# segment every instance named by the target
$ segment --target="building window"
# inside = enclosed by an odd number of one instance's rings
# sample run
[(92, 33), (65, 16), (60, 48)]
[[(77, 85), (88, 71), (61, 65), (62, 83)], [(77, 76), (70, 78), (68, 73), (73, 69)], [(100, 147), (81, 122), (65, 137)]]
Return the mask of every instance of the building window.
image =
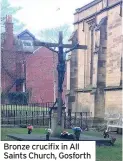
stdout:
[(121, 66), (120, 70), (121, 74), (120, 83), (121, 86), (122, 84), (122, 75), (123, 69), (122, 62), (123, 60), (121, 56)]
[(90, 30), (90, 53), (91, 51), (90, 56), (90, 85), (92, 85), (93, 77), (93, 64), (94, 50), (95, 43), (94, 40), (94, 28), (95, 24), (93, 21), (92, 23), (89, 30)]
[(107, 7), (108, 5), (108, 0), (103, 0), (103, 8)]
[(93, 49), (94, 45), (94, 31), (92, 27), (91, 34), (91, 62), (90, 75), (90, 83), (92, 86), (93, 74), (93, 55), (94, 49), (93, 51), (94, 47)]
[(89, 64), (90, 62), (90, 67), (88, 73), (89, 71), (89, 75), (90, 79), (89, 77), (90, 81), (89, 79), (89, 85), (92, 85), (93, 77), (93, 64), (94, 50), (95, 42), (94, 41), (95, 37), (94, 33), (95, 31), (96, 19), (96, 15), (90, 19), (86, 21), (89, 27), (89, 39), (86, 41), (88, 41), (88, 45), (90, 49), (89, 52), (90, 61)]
[(25, 46), (31, 46), (33, 45), (29, 42), (24, 41), (23, 44)]
[(24, 52), (25, 51), (32, 52), (34, 49), (33, 42), (30, 40), (22, 40), (22, 44)]

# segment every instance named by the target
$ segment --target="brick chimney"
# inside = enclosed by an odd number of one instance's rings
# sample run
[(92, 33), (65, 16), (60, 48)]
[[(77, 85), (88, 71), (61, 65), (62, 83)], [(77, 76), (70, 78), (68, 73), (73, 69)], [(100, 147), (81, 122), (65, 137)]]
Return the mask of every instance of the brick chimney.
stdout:
[(7, 49), (12, 49), (13, 47), (14, 36), (13, 33), (13, 29), (12, 16), (11, 15), (7, 15), (6, 17), (5, 26), (5, 36), (6, 34), (5, 39), (5, 45)]

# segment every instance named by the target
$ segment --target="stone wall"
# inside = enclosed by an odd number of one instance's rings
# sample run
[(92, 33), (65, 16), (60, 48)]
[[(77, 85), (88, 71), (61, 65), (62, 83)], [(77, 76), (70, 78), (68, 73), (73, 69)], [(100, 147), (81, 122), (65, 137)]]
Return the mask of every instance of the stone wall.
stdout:
[(78, 107), (77, 105), (76, 110), (73, 110), (77, 112), (83, 112), (81, 111), (86, 112), (92, 112), (92, 117), (94, 114), (94, 95), (90, 94), (90, 92), (85, 93), (79, 92), (78, 95)]
[[(121, 54), (123, 50), (122, 41), (122, 18), (120, 15), (120, 6), (116, 6), (116, 7), (108, 11), (108, 17), (107, 36), (107, 45), (106, 70), (106, 87), (113, 87), (111, 88), (118, 86), (116, 87), (120, 86), (121, 78)], [(109, 114), (107, 115), (114, 114), (121, 114), (122, 108), (122, 90), (110, 90), (105, 92), (105, 114)], [(110, 6), (112, 4), (117, 1), (113, 0), (108, 2)]]
[(122, 114), (122, 91), (120, 90), (116, 90), (114, 91), (106, 91), (105, 94), (105, 113), (109, 115), (116, 114)]
[(121, 1), (122, 0), (108, 0), (108, 5), (110, 6)]
[(120, 85), (121, 71), (120, 72), (121, 64), (121, 54), (123, 50), (122, 41), (123, 40), (122, 33), (122, 19), (120, 15), (120, 6), (119, 6), (112, 9), (108, 12), (108, 31), (107, 36), (108, 34), (107, 47), (107, 54), (106, 75), (106, 86), (118, 86)]
[[(121, 79), (121, 54), (122, 48), (121, 41), (122, 43), (121, 26), (121, 18), (120, 16), (121, 8), (119, 4), (108, 10), (104, 10), (98, 14), (93, 15), (93, 13), (100, 11), (106, 7), (106, 2), (105, 4), (104, 0), (89, 8), (75, 14), (74, 17), (74, 22), (75, 22), (74, 26), (78, 31), (78, 40), (81, 45), (87, 45), (88, 49), (86, 51), (82, 50), (77, 50), (78, 62), (78, 70), (76, 96), (76, 101), (72, 107), (75, 109), (71, 109), (77, 112), (85, 111), (89, 111), (93, 113), (93, 116), (105, 118), (104, 114), (115, 109), (121, 110), (121, 90), (114, 90), (113, 88), (120, 85)], [(100, 41), (100, 35), (96, 35), (94, 30), (93, 48), (92, 49), (90, 39), (91, 37), (90, 28), (96, 21), (96, 24), (100, 24), (104, 17), (108, 17), (107, 26), (105, 26), (105, 33), (102, 31), (101, 39), (102, 43), (100, 44), (99, 39)], [(96, 40), (99, 46), (102, 45), (100, 49), (96, 54), (95, 50), (95, 42)], [(108, 0), (108, 5), (110, 6), (120, 1), (111, 0), (112, 1)], [(92, 70), (92, 85), (90, 80), (91, 78), (91, 68)], [(110, 86), (111, 87), (108, 91), (104, 89)], [(115, 98), (115, 95), (117, 95), (117, 101), (114, 102)], [(96, 88), (94, 92), (91, 87)], [(106, 36), (104, 41), (103, 37)], [(91, 3), (87, 5), (88, 7)], [(93, 64), (91, 67), (91, 62)], [(86, 88), (86, 92), (84, 92), (85, 90)]]

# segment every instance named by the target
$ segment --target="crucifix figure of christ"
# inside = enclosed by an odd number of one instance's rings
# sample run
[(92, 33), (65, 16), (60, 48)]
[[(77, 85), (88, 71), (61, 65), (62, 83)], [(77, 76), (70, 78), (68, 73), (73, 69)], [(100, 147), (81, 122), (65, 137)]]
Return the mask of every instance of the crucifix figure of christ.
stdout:
[[(57, 67), (58, 75), (58, 96), (57, 101), (58, 107), (57, 111), (58, 117), (58, 125), (61, 125), (62, 119), (62, 112), (63, 102), (62, 98), (63, 86), (64, 78), (66, 70), (65, 59), (65, 54), (66, 54), (72, 51), (73, 50), (78, 49), (82, 49), (86, 50), (87, 48), (87, 46), (85, 45), (80, 45), (77, 43), (73, 45), (74, 44), (63, 44), (63, 35), (61, 30), (59, 33), (59, 42), (57, 43), (52, 43), (44, 42), (36, 41), (34, 42), (34, 46), (43, 46), (54, 52), (56, 52), (58, 55), (58, 63)], [(57, 47), (58, 49), (58, 51), (55, 50), (51, 47)], [(67, 48), (68, 50), (64, 52), (64, 48)]]

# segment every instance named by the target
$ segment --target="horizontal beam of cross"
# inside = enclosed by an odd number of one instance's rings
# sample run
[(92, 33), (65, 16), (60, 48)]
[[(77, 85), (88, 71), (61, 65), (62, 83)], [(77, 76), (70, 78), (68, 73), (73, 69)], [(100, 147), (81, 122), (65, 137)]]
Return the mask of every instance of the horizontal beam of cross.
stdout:
[[(57, 43), (50, 43), (38, 41), (34, 41), (33, 45), (34, 43), (34, 46), (43, 46), (46, 47), (44, 46), (49, 47), (59, 47), (59, 44)], [(68, 49), (73, 48), (76, 46), (72, 44), (63, 44), (63, 48), (70, 48)], [(87, 46), (85, 45), (80, 45), (78, 44), (76, 48), (77, 49), (82, 49), (86, 50), (87, 48)]]

